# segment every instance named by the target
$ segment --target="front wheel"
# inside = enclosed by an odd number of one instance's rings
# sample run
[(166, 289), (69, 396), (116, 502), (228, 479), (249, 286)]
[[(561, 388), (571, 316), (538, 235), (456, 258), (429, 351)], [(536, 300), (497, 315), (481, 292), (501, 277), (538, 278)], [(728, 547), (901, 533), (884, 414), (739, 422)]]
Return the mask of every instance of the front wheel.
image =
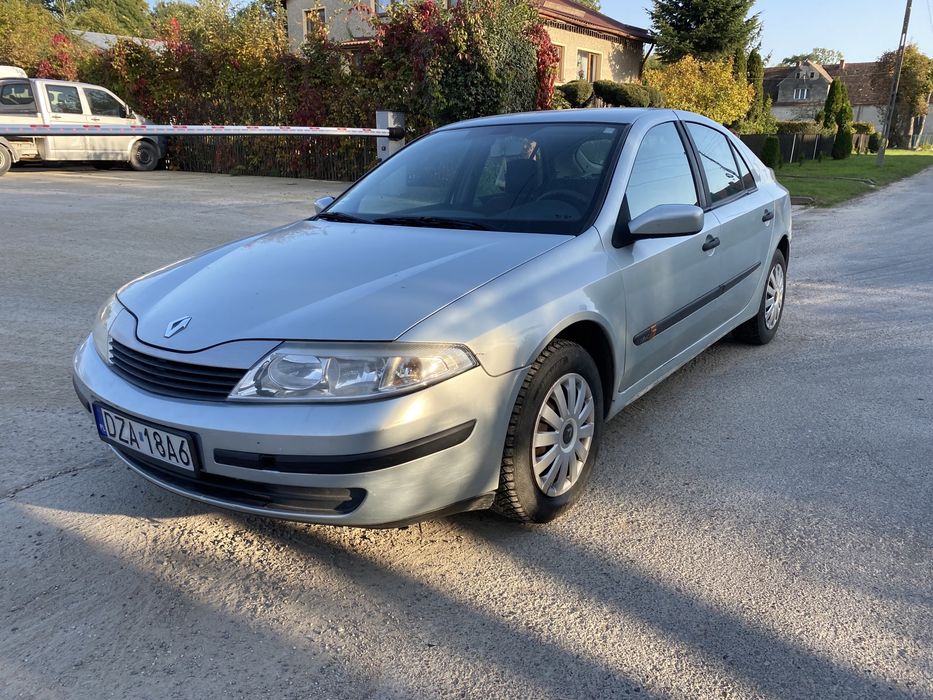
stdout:
[(776, 334), (783, 314), (786, 285), (786, 263), (783, 253), (778, 249), (774, 253), (768, 273), (758, 312), (753, 318), (736, 328), (734, 334), (737, 339), (750, 344), (761, 345), (769, 343)]
[(132, 148), (129, 161), (132, 168), (137, 171), (151, 171), (155, 169), (159, 160), (159, 152), (155, 145), (148, 141), (138, 141)]
[(528, 371), (511, 416), (500, 471), (500, 482), (493, 508), (501, 514), (520, 521), (542, 523), (552, 520), (567, 510), (577, 501), (585, 487), (596, 458), (603, 425), (603, 399), (599, 371), (592, 357), (580, 345), (560, 338), (547, 346)]

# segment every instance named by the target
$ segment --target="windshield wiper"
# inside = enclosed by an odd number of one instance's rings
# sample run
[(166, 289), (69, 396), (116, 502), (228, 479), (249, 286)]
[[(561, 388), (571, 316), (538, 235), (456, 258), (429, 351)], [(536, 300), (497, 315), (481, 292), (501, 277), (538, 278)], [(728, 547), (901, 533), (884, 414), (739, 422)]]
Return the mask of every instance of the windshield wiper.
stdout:
[(392, 225), (459, 229), (482, 230), (491, 230), (489, 226), (476, 222), (452, 218), (429, 216), (395, 216), (393, 217), (383, 217), (375, 219), (373, 223), (388, 225)]
[(340, 212), (323, 212), (314, 218), (329, 221), (348, 223), (359, 223), (370, 224), (374, 223), (372, 220)]

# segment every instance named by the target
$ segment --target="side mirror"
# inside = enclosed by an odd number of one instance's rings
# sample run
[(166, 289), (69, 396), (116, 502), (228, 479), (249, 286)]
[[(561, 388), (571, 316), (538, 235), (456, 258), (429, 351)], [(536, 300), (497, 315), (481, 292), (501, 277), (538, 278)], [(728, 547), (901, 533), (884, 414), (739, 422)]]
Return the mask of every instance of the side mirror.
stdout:
[(656, 206), (628, 222), (627, 231), (620, 232), (618, 227), (613, 239), (613, 244), (617, 247), (621, 247), (642, 238), (659, 238), (676, 237), (696, 234), (703, 230), (705, 219), (704, 211), (699, 206), (680, 204), (668, 204)]
[(319, 214), (334, 202), (335, 198), (331, 196), (325, 196), (314, 201), (314, 205), (315, 215)]

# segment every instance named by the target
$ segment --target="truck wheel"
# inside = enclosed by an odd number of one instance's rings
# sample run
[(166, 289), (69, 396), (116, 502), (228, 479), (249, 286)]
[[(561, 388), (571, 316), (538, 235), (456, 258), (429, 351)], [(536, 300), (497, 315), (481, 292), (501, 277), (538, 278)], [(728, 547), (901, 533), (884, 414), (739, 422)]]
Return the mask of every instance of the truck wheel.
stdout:
[(159, 153), (155, 145), (148, 141), (143, 140), (136, 143), (132, 148), (129, 161), (132, 168), (137, 171), (151, 171), (155, 169), (158, 164), (159, 158)]
[(6, 173), (10, 168), (12, 164), (12, 154), (4, 147), (0, 145), (0, 176)]

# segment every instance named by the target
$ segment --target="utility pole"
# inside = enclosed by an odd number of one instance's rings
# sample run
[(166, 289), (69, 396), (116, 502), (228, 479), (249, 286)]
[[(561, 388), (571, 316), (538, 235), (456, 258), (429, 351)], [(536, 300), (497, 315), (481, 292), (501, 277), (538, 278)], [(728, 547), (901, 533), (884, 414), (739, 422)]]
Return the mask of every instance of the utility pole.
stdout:
[(895, 113), (897, 96), (907, 40), (911, 10), (912, 0), (907, 0), (904, 22), (901, 34), (892, 88), (888, 105), (887, 117), (885, 121), (885, 126), (877, 156), (877, 166), (883, 166), (886, 148), (893, 124)]

